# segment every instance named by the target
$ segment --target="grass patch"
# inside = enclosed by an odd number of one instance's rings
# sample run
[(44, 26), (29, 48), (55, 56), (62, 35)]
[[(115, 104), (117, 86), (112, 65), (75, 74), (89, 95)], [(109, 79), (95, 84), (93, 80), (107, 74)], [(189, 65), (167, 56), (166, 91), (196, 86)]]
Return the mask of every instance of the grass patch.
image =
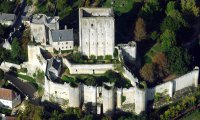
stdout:
[(119, 13), (120, 14), (130, 12), (128, 11), (132, 10), (133, 6), (135, 2), (142, 1), (140, 0), (114, 0), (116, 1), (112, 3), (113, 0), (106, 0), (104, 4), (103, 3), (103, 7), (113, 7), (115, 12)]
[(28, 81), (29, 82), (36, 82), (35, 79), (29, 76), (20, 74), (17, 74), (19, 78), (21, 78)]
[(63, 81), (68, 83), (75, 82), (75, 79), (72, 77), (71, 77), (64, 75), (62, 78)]
[(198, 110), (195, 111), (189, 115), (182, 119), (183, 120), (199, 120), (200, 118), (200, 111)]

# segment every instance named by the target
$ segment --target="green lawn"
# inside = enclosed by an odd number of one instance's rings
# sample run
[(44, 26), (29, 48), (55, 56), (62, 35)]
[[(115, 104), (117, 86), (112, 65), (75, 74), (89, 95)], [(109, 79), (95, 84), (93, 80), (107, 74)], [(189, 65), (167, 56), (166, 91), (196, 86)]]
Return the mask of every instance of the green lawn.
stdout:
[(128, 11), (132, 10), (133, 6), (134, 3), (142, 0), (115, 0), (115, 1), (112, 6), (112, 2), (111, 1), (113, 0), (106, 0), (104, 4), (103, 3), (103, 7), (113, 7), (115, 11), (121, 13), (119, 14), (130, 12)]
[(200, 120), (200, 111), (198, 110), (194, 111), (193, 113), (186, 117), (181, 120)]
[(34, 78), (31, 77), (26, 75), (18, 74), (18, 77), (28, 81), (29, 82), (36, 82)]

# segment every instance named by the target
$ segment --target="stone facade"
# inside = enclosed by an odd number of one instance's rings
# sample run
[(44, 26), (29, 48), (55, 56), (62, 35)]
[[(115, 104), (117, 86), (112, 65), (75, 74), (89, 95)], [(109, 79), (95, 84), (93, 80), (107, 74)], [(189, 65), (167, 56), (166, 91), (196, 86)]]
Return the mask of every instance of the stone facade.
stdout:
[(66, 58), (63, 58), (63, 64), (64, 64), (69, 68), (70, 74), (103, 74), (108, 70), (114, 70), (113, 64), (73, 64), (69, 62)]
[(80, 51), (84, 54), (88, 56), (94, 55), (97, 56), (113, 55), (115, 43), (115, 33), (114, 35), (115, 30), (114, 23), (115, 25), (114, 14), (112, 10), (113, 9), (105, 8), (80, 8), (79, 11), (79, 39)]

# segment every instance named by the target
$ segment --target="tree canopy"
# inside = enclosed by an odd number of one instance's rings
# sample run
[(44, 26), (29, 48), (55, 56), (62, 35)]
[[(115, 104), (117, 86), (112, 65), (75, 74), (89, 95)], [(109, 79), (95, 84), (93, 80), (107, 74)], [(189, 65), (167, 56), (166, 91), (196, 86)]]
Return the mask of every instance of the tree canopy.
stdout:
[(144, 20), (142, 18), (138, 18), (136, 22), (134, 33), (136, 42), (137, 41), (141, 41), (145, 39), (146, 37), (146, 26)]

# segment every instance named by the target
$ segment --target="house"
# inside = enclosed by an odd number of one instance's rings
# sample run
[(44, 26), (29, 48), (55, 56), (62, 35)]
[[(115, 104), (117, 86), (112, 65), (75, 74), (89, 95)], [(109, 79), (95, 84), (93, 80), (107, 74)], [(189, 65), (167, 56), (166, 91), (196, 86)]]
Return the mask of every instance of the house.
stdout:
[(7, 108), (12, 109), (17, 106), (21, 103), (21, 96), (14, 91), (9, 89), (4, 88), (0, 88), (0, 106), (3, 107)]
[(2, 25), (6, 25), (9, 26), (13, 25), (15, 20), (16, 20), (16, 15), (15, 14), (1, 13), (0, 14), (0, 22)]
[(58, 23), (59, 17), (55, 16), (56, 17), (47, 17), (46, 15), (42, 14), (35, 14), (31, 19), (30, 17), (30, 21), (31, 35), (31, 41), (38, 43), (42, 43), (40, 44), (45, 45), (49, 42), (48, 38), (49, 34), (48, 36), (48, 31), (54, 29), (59, 29), (59, 21)]
[(67, 29), (66, 26), (64, 30), (50, 30), (49, 35), (49, 44), (52, 45), (53, 48), (59, 51), (62, 50), (72, 50), (74, 45), (73, 30), (74, 29)]

